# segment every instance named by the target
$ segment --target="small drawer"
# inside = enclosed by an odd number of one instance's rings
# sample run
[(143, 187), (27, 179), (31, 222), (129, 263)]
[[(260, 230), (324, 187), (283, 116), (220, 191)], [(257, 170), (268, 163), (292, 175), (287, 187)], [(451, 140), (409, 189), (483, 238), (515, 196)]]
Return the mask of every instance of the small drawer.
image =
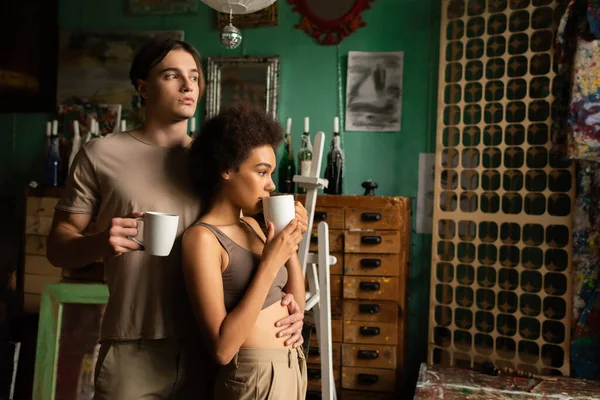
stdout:
[(49, 234), (52, 223), (52, 217), (28, 216), (26, 218), (25, 233), (31, 235), (43, 235), (47, 236)]
[[(329, 230), (329, 253), (338, 253), (343, 252), (344, 230)], [(314, 229), (310, 239), (309, 251), (316, 254), (318, 251), (318, 234), (316, 229)]]
[[(330, 267), (330, 274), (341, 275), (344, 273), (344, 254), (342, 253), (331, 253), (331, 251), (330, 250), (330, 255), (336, 257), (337, 262), (335, 263), (337, 264), (331, 264)], [(318, 264), (317, 266), (317, 271), (318, 269)]]
[[(322, 389), (321, 374), (321, 366), (313, 364), (307, 364), (307, 391), (319, 391)], [(337, 387), (339, 387), (341, 382), (341, 370), (338, 363), (338, 366), (333, 366), (333, 373), (334, 381)]]
[(364, 299), (387, 300), (395, 300), (399, 297), (398, 284), (398, 278), (392, 277), (364, 277), (344, 276), (343, 285), (343, 297), (349, 299)]
[(344, 259), (344, 275), (379, 276), (400, 276), (400, 254), (345, 254)]
[(317, 227), (320, 222), (326, 222), (330, 230), (334, 229), (338, 229), (343, 230), (345, 227), (345, 215), (344, 208), (340, 207), (315, 207), (313, 223), (313, 227)]
[(35, 235), (25, 235), (25, 254), (33, 255), (46, 256), (47, 244), (47, 236)]
[(364, 229), (389, 230), (400, 230), (404, 222), (402, 219), (399, 207), (389, 207), (391, 208), (375, 209), (351, 208), (346, 208), (346, 226), (351, 228)]
[(400, 232), (396, 231), (345, 231), (345, 253), (373, 253), (396, 254), (400, 253)]
[(377, 368), (392, 369), (396, 368), (396, 354), (397, 348), (393, 346), (369, 345), (347, 344), (342, 344), (342, 354), (343, 366), (369, 368)]
[(396, 388), (396, 371), (394, 370), (367, 368), (343, 367), (342, 370), (342, 389), (352, 389), (373, 391), (382, 392), (394, 392)]
[(48, 276), (61, 277), (62, 272), (61, 268), (54, 267), (48, 260), (45, 256), (33, 255), (26, 254), (25, 259), (24, 268), (25, 274)]
[(59, 199), (52, 197), (36, 197), (32, 196), (27, 198), (26, 211), (26, 216), (48, 217), (52, 218), (54, 214), (54, 209)]
[(356, 321), (371, 322), (394, 323), (398, 320), (400, 311), (398, 304), (396, 302), (390, 301), (350, 300), (343, 300), (343, 319), (347, 321), (349, 320)]
[[(342, 342), (343, 330), (343, 320), (332, 320), (332, 342)], [(316, 332), (316, 326), (313, 326), (311, 333), (310, 346), (315, 346), (318, 342)]]
[(331, 286), (330, 290), (331, 298), (341, 298), (342, 296), (342, 282), (343, 276), (341, 275), (330, 275), (330, 282)]
[(397, 345), (398, 336), (397, 331), (397, 323), (376, 323), (357, 321), (344, 321), (343, 342), (348, 343), (376, 344), (391, 345)]
[(331, 314), (332, 320), (341, 320), (343, 316), (342, 309), (343, 299), (341, 298), (332, 298), (330, 299), (331, 303)]
[[(320, 354), (320, 350), (318, 345), (310, 345), (308, 353), (306, 360), (308, 364), (316, 364), (320, 365), (321, 361)], [(334, 366), (339, 366), (341, 363), (341, 343), (337, 343), (333, 342), (332, 345), (332, 361)]]

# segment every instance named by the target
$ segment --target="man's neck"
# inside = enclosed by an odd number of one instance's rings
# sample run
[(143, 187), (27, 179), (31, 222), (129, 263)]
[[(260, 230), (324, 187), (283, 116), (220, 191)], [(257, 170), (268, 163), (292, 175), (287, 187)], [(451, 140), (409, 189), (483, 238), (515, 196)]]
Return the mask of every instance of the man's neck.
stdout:
[(190, 143), (191, 139), (188, 135), (187, 130), (187, 120), (183, 120), (175, 123), (164, 123), (154, 120), (147, 120), (141, 128), (131, 133), (133, 134), (145, 142), (154, 145), (164, 147), (185, 147)]

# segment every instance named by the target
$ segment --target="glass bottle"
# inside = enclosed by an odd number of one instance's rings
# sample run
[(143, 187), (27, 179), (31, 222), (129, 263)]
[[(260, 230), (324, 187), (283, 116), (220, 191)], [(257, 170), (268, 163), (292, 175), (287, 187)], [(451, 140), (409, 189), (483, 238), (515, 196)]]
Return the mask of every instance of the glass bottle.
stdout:
[[(312, 162), (312, 146), (310, 141), (309, 126), (309, 118), (305, 116), (304, 123), (304, 132), (302, 136), (301, 148), (298, 154), (298, 163), (299, 171), (301, 176), (309, 176)], [(298, 193), (306, 194), (306, 189), (300, 186), (298, 188)]]
[(280, 193), (286, 193), (293, 194), (295, 191), (295, 183), (293, 182), (293, 178), (296, 173), (296, 169), (293, 150), (291, 131), (291, 118), (287, 118), (287, 126), (283, 144), (284, 149), (279, 168), (279, 185), (278, 189)]
[(330, 150), (327, 156), (327, 163), (325, 173), (325, 177), (328, 181), (328, 187), (324, 189), (326, 194), (331, 194), (338, 195), (342, 194), (343, 184), (344, 154), (340, 144), (341, 139), (339, 131), (339, 117), (334, 117), (334, 127)]
[(58, 135), (53, 134), (50, 139), (50, 147), (46, 159), (46, 164), (45, 168), (46, 176), (45, 182), (47, 186), (55, 187), (59, 186), (59, 180), (61, 176), (62, 170), (62, 160), (60, 155), (59, 144), (59, 139)]

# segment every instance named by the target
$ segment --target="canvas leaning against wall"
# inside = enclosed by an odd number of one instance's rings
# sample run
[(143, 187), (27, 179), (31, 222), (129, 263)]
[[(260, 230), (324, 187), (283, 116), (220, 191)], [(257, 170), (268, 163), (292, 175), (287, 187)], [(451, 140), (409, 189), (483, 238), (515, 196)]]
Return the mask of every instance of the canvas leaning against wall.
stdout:
[(346, 112), (345, 131), (400, 131), (401, 127), (403, 62), (403, 52), (360, 52), (350, 51), (348, 57), (348, 68), (346, 94)]
[(143, 111), (141, 103), (141, 99), (129, 80), (129, 69), (136, 51), (145, 41), (152, 37), (166, 36), (181, 40), (185, 37), (183, 31), (143, 31), (121, 32), (62, 32), (59, 37), (59, 52), (58, 85), (57, 96), (59, 104), (122, 104), (122, 118), (126, 119), (128, 128), (134, 126), (143, 121)]

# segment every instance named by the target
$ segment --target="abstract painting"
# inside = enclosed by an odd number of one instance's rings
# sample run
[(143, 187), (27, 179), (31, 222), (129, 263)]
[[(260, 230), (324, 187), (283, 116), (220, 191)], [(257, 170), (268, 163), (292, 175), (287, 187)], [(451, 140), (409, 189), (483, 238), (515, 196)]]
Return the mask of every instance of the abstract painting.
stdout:
[(126, 119), (128, 128), (138, 125), (143, 121), (143, 110), (141, 99), (129, 80), (129, 69), (136, 51), (145, 41), (153, 37), (166, 36), (183, 41), (183, 31), (135, 31), (131, 32), (61, 32), (59, 41), (58, 104), (70, 103), (75, 104), (122, 104), (122, 118)]
[(401, 126), (402, 87), (403, 67), (403, 52), (360, 52), (350, 51), (348, 57), (348, 67), (346, 97), (346, 131), (399, 131)]

